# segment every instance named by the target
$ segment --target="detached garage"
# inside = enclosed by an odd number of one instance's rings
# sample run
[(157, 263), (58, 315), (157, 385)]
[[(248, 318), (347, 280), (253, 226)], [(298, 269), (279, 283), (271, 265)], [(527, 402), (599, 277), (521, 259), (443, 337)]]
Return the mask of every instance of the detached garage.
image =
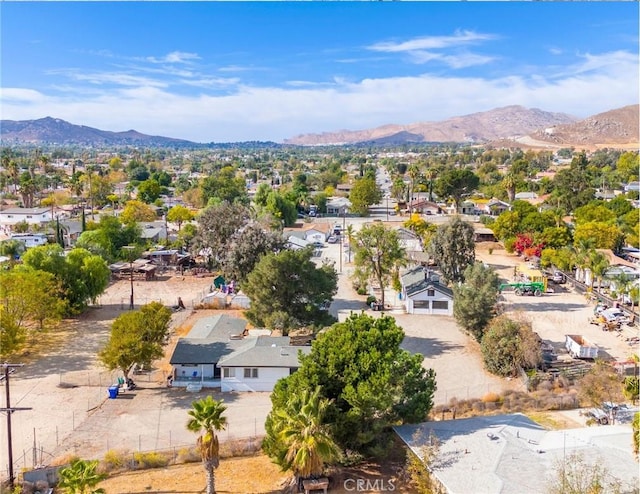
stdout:
[(401, 276), (402, 290), (402, 296), (405, 303), (406, 312), (410, 314), (424, 314), (453, 315), (453, 294), (452, 290), (440, 283), (439, 275), (428, 269), (419, 266), (406, 272)]

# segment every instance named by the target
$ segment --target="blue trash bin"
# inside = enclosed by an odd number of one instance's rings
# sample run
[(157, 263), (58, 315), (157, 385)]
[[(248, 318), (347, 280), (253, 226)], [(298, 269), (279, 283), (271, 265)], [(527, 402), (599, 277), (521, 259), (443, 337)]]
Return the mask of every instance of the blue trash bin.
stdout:
[(118, 386), (116, 385), (108, 387), (109, 399), (116, 399), (118, 395)]

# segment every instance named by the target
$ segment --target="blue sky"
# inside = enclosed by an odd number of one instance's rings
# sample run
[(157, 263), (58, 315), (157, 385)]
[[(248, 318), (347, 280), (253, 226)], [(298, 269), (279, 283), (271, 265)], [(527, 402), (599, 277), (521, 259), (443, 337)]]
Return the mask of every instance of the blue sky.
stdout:
[(0, 118), (22, 120), (53, 116), (73, 123), (115, 131), (134, 129), (144, 133), (207, 142), (284, 139), (302, 133), (369, 128), (390, 123), (407, 124), (422, 121), (435, 121), (513, 104), (584, 116), (639, 102), (639, 2), (160, 2), (5, 2), (0, 2), (1, 30), (1, 73)]

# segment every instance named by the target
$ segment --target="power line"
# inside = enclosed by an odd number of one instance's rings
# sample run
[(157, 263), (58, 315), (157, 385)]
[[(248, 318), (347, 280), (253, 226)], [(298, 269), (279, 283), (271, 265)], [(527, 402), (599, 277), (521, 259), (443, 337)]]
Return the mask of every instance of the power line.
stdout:
[(15, 373), (15, 368), (23, 366), (25, 364), (11, 364), (6, 362), (0, 365), (4, 370), (3, 376), (0, 379), (5, 385), (5, 394), (6, 400), (5, 407), (0, 409), (1, 412), (6, 412), (7, 416), (7, 441), (8, 451), (9, 485), (12, 490), (14, 488), (15, 480), (13, 466), (12, 433), (11, 418), (13, 412), (18, 411), (31, 410), (31, 408), (25, 407), (11, 407), (10, 402), (10, 384), (9, 379), (11, 374)]

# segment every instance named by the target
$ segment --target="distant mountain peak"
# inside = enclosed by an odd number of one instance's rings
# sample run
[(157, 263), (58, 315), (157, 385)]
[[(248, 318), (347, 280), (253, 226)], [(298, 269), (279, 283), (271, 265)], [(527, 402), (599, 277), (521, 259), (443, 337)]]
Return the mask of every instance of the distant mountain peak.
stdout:
[(395, 136), (393, 140), (397, 143), (404, 136), (408, 137), (405, 142), (487, 142), (529, 134), (539, 129), (556, 125), (572, 123), (579, 119), (566, 114), (548, 112), (536, 108), (529, 109), (519, 105), (511, 105), (491, 110), (460, 116), (437, 122), (422, 122), (401, 125), (389, 124), (371, 129), (348, 131), (325, 132), (317, 134), (304, 134), (283, 141), (287, 144), (309, 145), (348, 144), (367, 142), (382, 143)]

